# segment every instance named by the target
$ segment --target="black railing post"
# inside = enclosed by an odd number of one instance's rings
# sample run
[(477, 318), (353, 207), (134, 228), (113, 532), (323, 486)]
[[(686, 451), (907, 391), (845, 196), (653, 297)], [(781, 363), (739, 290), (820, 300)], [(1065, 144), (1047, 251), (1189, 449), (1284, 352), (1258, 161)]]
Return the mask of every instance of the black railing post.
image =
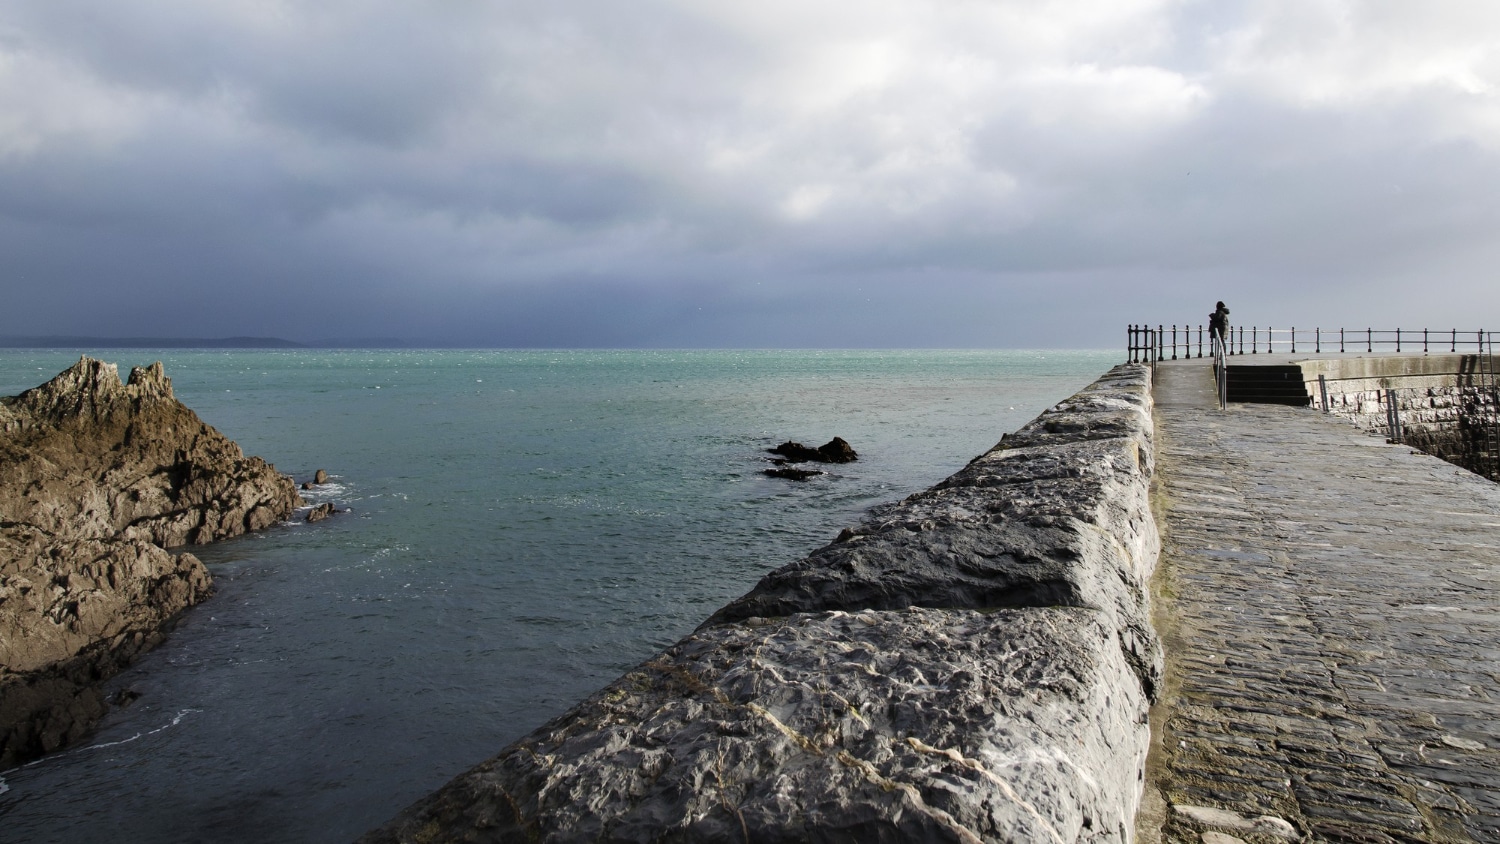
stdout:
[(1172, 331), (1172, 360), (1176, 360), (1178, 357), (1178, 338), (1177, 325), (1174, 323)]
[(1367, 327), (1367, 353), (1372, 353), (1372, 334), (1373, 336), (1372, 328)]
[[(1238, 336), (1239, 340), (1238, 345), (1239, 349), (1238, 354), (1243, 356), (1243, 327), (1241, 326), (1238, 332)], [(1233, 332), (1231, 328), (1231, 336), (1233, 336)]]
[(1345, 352), (1345, 329), (1340, 328), (1339, 333), (1339, 350), (1341, 354)]
[(1292, 355), (1296, 353), (1296, 330), (1293, 325), (1290, 332), (1290, 347)]
[(1423, 331), (1423, 352), (1425, 356), (1429, 352), (1428, 345), (1428, 329), (1424, 328)]
[(1398, 327), (1395, 332), (1396, 333), (1395, 350), (1397, 353), (1401, 353), (1401, 329)]
[(1315, 327), (1315, 354), (1321, 354), (1321, 327)]
[(1456, 353), (1456, 327), (1450, 331), (1452, 331), (1452, 335), (1450, 345), (1450, 353)]
[(1258, 354), (1258, 328), (1252, 325), (1252, 354)]
[(1198, 328), (1198, 350), (1197, 357), (1201, 359), (1203, 355), (1203, 341), (1204, 329), (1201, 323)]
[(1164, 326), (1159, 323), (1157, 331), (1157, 339), (1156, 344), (1157, 348), (1156, 359), (1158, 361), (1164, 360), (1164, 350), (1163, 346), (1164, 330)]

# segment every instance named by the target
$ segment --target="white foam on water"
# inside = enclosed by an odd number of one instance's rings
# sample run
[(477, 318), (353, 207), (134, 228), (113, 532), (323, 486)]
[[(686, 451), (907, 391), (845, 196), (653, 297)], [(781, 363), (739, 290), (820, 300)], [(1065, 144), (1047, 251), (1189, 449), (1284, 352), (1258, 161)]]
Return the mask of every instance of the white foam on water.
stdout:
[(144, 737), (157, 734), (177, 725), (190, 713), (197, 713), (203, 711), (198, 709), (185, 709), (176, 713), (170, 722), (154, 729), (139, 733), (125, 739), (88, 746), (70, 751), (61, 755), (65, 756), (128, 744)]
[(299, 489), (299, 493), (306, 500), (324, 500), (344, 496), (351, 488), (346, 484), (334, 481), (330, 481), (320, 485), (316, 485), (311, 489), (305, 490)]
[[(198, 709), (185, 709), (176, 713), (169, 722), (154, 729), (138, 733), (128, 738), (115, 741), (85, 746), (47, 755), (39, 759), (29, 762), (10, 770), (20, 770), (34, 766), (46, 764), (81, 754), (131, 743), (144, 737), (157, 734), (177, 725), (189, 714), (203, 711)], [(0, 795), (10, 790), (4, 778), (0, 776)]]

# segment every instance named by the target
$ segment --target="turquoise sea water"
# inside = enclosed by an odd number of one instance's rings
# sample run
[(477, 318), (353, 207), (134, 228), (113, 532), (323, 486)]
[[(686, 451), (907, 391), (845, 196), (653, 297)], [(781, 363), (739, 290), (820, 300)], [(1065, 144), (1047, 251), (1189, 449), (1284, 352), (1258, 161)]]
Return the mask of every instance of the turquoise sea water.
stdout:
[[(216, 577), (217, 596), (185, 614), (170, 640), (109, 684), (141, 693), (79, 747), (0, 774), (0, 841), (269, 842), (349, 841), (673, 642), (765, 574), (827, 543), (867, 508), (928, 487), (1121, 360), (1115, 351), (94, 351), (123, 371), (161, 359), (179, 399), (244, 448), (302, 481), (324, 467), (335, 482), (307, 496), (311, 504), (331, 499), (349, 512), (313, 526), (294, 521), (258, 534), (195, 550)], [(764, 449), (789, 439), (818, 446), (837, 434), (862, 456), (804, 484), (767, 478)], [(0, 350), (0, 396), (37, 386), (77, 360), (78, 352)]]

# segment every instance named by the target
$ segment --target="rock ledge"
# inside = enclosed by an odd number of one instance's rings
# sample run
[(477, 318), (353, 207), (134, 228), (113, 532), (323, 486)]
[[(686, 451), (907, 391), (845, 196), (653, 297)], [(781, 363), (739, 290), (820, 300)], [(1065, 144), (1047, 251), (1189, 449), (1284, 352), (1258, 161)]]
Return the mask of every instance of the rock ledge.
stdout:
[(286, 518), (299, 502), (293, 483), (260, 458), (250, 457), (176, 400), (160, 363), (132, 370), (128, 383), (121, 383), (116, 366), (85, 357), (45, 385), (0, 400), (0, 768), (55, 750), (85, 734), (106, 708), (98, 684), (161, 640), (173, 616), (211, 594), (209, 573), (191, 553), (169, 554), (165, 547), (210, 542), (268, 526)]

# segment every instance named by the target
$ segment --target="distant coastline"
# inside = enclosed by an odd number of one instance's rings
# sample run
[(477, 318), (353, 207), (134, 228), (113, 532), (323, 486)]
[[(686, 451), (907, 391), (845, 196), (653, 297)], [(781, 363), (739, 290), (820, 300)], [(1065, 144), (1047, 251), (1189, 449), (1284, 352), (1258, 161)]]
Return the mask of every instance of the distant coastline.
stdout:
[(0, 348), (79, 349), (297, 349), (328, 348), (409, 348), (408, 342), (392, 338), (364, 338), (342, 339), (303, 343), (272, 337), (184, 338), (148, 337), (111, 337), (51, 335), (47, 336), (0, 336)]

